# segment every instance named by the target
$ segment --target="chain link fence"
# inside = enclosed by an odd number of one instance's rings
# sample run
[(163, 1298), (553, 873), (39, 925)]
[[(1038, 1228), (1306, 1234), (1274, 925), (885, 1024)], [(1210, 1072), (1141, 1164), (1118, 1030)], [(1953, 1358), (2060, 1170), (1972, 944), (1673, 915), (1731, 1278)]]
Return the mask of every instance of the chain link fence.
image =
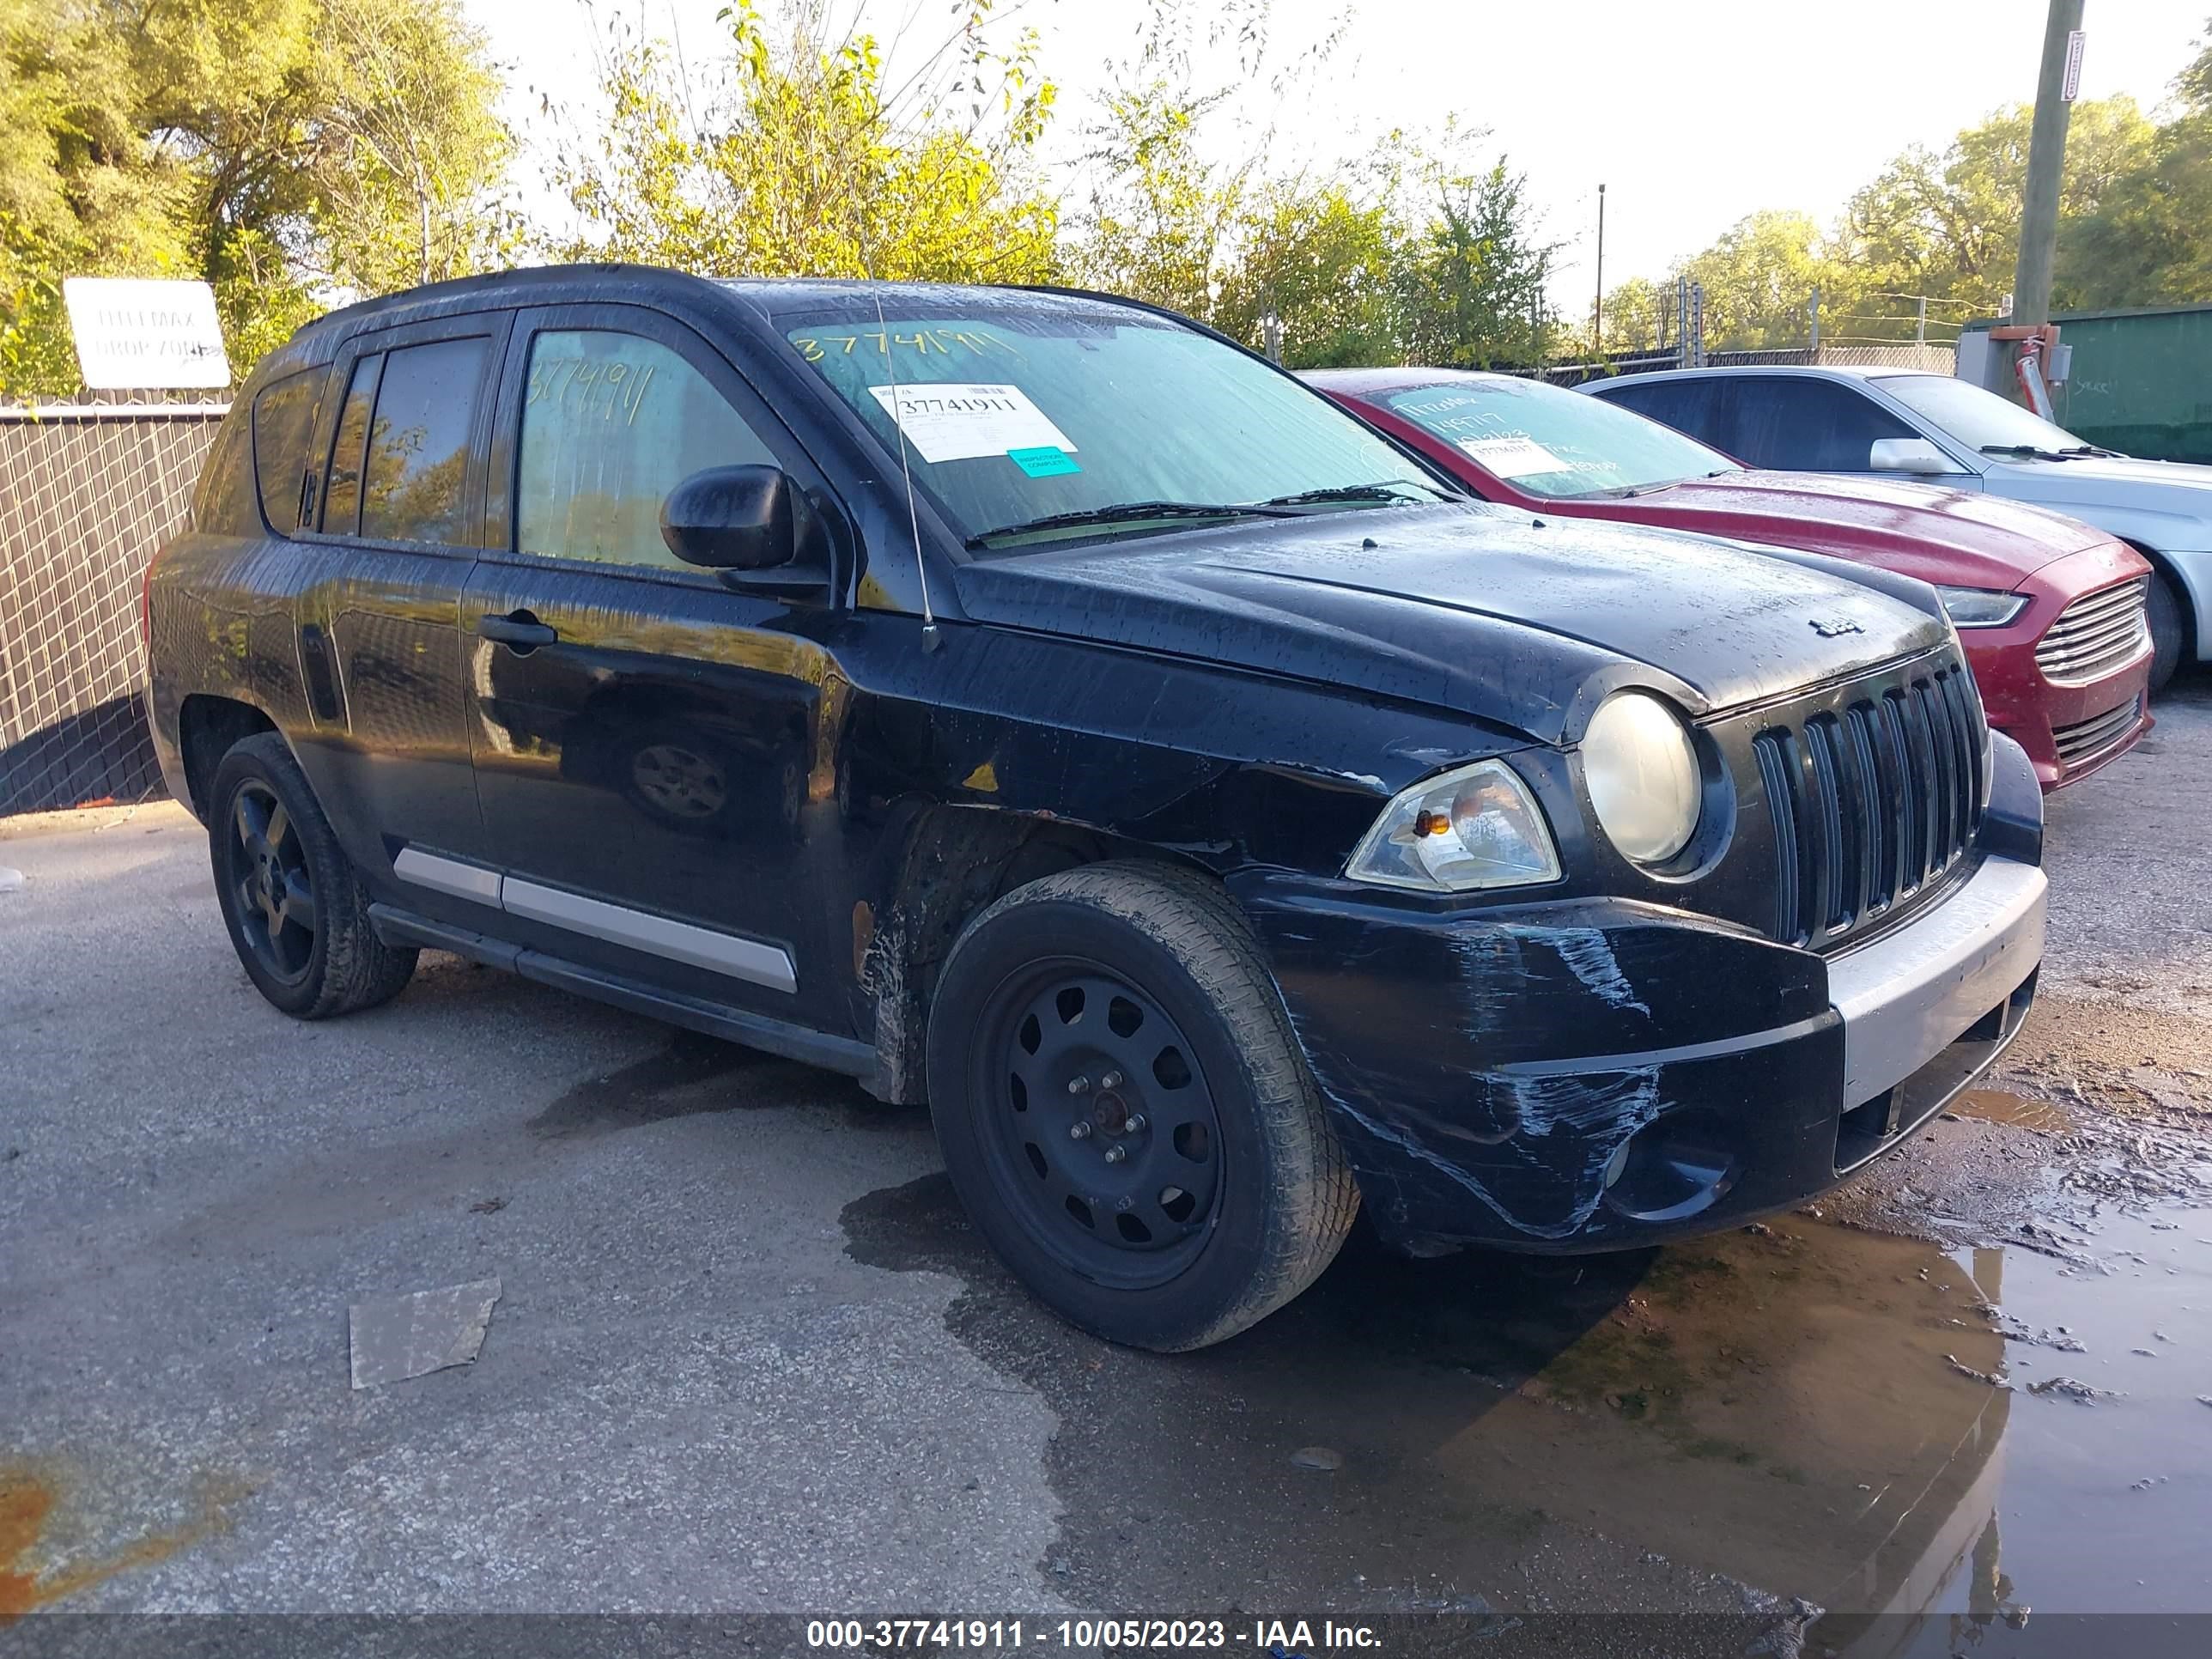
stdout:
[(157, 797), (163, 788), (147, 734), (140, 695), (144, 672), (138, 617), (143, 573), (157, 546), (183, 524), (201, 465), (227, 407), (220, 402), (89, 402), (0, 410), (0, 815)]

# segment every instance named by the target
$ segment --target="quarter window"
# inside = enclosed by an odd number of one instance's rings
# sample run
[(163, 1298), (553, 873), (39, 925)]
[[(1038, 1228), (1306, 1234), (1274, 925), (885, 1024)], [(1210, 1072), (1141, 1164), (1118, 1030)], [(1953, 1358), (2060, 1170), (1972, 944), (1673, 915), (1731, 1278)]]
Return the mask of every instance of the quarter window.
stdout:
[(300, 372), (272, 382), (255, 398), (252, 416), (252, 441), (256, 474), (263, 512), (269, 526), (281, 534), (290, 535), (298, 526), (302, 481), (321, 388), (328, 372), (319, 368)]
[(1716, 412), (1720, 381), (1705, 378), (1682, 379), (1632, 377), (1607, 383), (1603, 394), (1604, 400), (1620, 404), (1706, 443), (1726, 450), (1728, 447), (1718, 433)]
[(466, 545), (471, 538), (464, 488), (475, 415), (489, 340), (477, 337), (400, 348), (387, 354), (371, 424), (361, 496), (361, 533), (364, 538), (455, 545)]
[(702, 374), (676, 351), (642, 337), (605, 330), (541, 332), (532, 343), (520, 438), (515, 517), (518, 550), (586, 562), (688, 568), (665, 547), (659, 528), (661, 501), (685, 477), (713, 466), (777, 464), (767, 445)]

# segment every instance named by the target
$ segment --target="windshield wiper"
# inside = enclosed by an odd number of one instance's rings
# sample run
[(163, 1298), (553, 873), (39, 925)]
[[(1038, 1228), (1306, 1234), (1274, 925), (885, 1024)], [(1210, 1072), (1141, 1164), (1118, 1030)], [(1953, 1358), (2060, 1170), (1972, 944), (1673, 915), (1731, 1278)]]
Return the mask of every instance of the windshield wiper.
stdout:
[(1224, 519), (1245, 516), (1289, 518), (1304, 516), (1294, 507), (1267, 503), (1216, 504), (1166, 501), (1152, 501), (1121, 503), (1052, 514), (998, 527), (968, 537), (965, 545), (972, 550), (1009, 538), (1059, 529), (1182, 519)]
[(2049, 460), (2062, 460), (2087, 457), (2114, 455), (2118, 453), (2085, 445), (2063, 449), (2054, 449), (2027, 444), (2011, 445), (1985, 445), (1979, 447), (1979, 453)]
[[(1428, 489), (1411, 479), (1394, 479), (1379, 482), (1316, 489), (1268, 499), (1259, 505), (1269, 507), (1290, 507), (1348, 502), (1401, 502), (1419, 501), (1419, 497), (1404, 492)], [(1441, 491), (1429, 491), (1433, 499), (1450, 499)]]

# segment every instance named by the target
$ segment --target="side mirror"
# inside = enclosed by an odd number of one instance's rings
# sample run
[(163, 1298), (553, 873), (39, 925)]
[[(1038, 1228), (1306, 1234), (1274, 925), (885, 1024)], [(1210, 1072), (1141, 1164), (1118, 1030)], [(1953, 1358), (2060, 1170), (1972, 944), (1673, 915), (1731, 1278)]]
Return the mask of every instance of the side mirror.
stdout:
[(664, 500), (659, 520), (662, 539), (677, 557), (696, 566), (738, 572), (766, 571), (803, 563), (813, 575), (827, 568), (822, 526), (796, 481), (779, 467), (751, 465), (706, 469), (684, 478)]
[(1874, 441), (1870, 448), (1869, 468), (1875, 471), (1890, 471), (1917, 476), (1929, 476), (1949, 473), (1958, 470), (1947, 455), (1928, 439), (1916, 437), (1903, 439), (1884, 439)]

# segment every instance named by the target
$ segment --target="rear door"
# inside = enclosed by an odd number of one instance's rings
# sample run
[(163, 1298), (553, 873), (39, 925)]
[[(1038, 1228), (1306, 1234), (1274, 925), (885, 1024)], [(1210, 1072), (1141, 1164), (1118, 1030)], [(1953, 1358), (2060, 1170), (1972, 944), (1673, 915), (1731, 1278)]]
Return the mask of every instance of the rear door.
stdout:
[(1759, 465), (1731, 447), (1724, 440), (1720, 419), (1725, 380), (1717, 377), (1698, 376), (1676, 379), (1662, 375), (1626, 377), (1607, 384), (1597, 395), (1673, 428), (1751, 465)]
[(841, 680), (828, 650), (842, 617), (824, 603), (745, 590), (670, 554), (658, 531), (661, 501), (686, 476), (713, 465), (780, 465), (816, 491), (825, 483), (746, 380), (701, 336), (641, 307), (545, 307), (520, 315), (500, 392), (484, 550), (466, 595), (473, 761), (491, 858), (507, 872), (507, 936), (590, 968), (829, 1030), (850, 1023), (829, 962), (833, 945), (815, 860), (836, 842), (832, 741)]
[[(301, 485), (299, 536), (308, 566), (295, 616), (312, 721), (300, 745), (301, 758), (349, 856), (371, 873), (388, 875), (403, 853), (481, 861), (484, 838), (471, 766), (461, 603), (482, 526), (484, 441), (511, 313), (490, 313), (364, 333), (346, 343), (325, 385), (315, 459)], [(436, 915), (482, 916), (479, 901), (450, 891), (424, 894), (422, 908)]]

